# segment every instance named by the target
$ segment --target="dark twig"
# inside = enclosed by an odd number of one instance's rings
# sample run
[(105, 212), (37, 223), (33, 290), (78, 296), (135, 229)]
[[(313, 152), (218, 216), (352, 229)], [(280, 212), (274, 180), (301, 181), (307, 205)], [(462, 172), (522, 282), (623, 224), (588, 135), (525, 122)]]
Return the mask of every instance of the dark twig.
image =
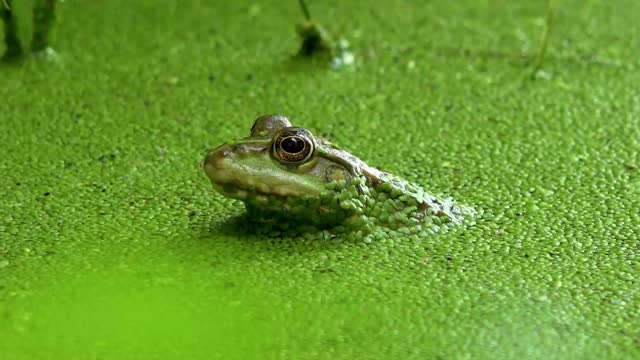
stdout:
[(299, 0), (299, 3), (305, 18), (307, 21), (311, 22), (311, 16), (308, 8), (306, 4), (305, 0)]
[(548, 45), (548, 40), (550, 32), (554, 22), (555, 14), (556, 0), (547, 0), (547, 10), (545, 22), (543, 31), (540, 40), (534, 64), (532, 75), (531, 76), (534, 80), (538, 72), (542, 68)]

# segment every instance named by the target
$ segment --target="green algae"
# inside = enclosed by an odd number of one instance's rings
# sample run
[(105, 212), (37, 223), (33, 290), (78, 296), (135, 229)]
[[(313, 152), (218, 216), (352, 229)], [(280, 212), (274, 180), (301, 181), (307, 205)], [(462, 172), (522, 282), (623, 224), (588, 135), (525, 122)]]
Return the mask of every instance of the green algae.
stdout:
[[(501, 4), (466, 2), (412, 4), (402, 1), (385, 1), (362, 16), (361, 2), (342, 2), (339, 9), (317, 1), (313, 9), (343, 28), (360, 29), (350, 37), (363, 56), (354, 72), (328, 72), (288, 67), (287, 58), (298, 50), (298, 38), (272, 43), (270, 39), (287, 37), (299, 15), (295, 6), (261, 4), (261, 17), (252, 16), (250, 3), (205, 4), (201, 2), (71, 2), (60, 11), (59, 49), (69, 59), (63, 68), (26, 60), (20, 67), (1, 66), (0, 140), (3, 145), (0, 209), (0, 354), (13, 359), (74, 358), (168, 358), (449, 359), (637, 359), (640, 298), (637, 283), (640, 226), (639, 171), (632, 165), (638, 149), (638, 59), (630, 40), (638, 33), (636, 2), (561, 2), (545, 66), (546, 78), (524, 83), (519, 78), (536, 45), (545, 4), (512, 2)], [(329, 232), (255, 234), (242, 220), (243, 204), (217, 196), (197, 165), (203, 150), (234, 136), (250, 117), (272, 112), (292, 113), (306, 126), (347, 146), (373, 166), (399, 175), (436, 194), (445, 194), (479, 211), (476, 224), (431, 234), (433, 227), (400, 227), (392, 237), (382, 227), (372, 229), (372, 240), (357, 232), (352, 239)], [(163, 85), (166, 78), (180, 78), (174, 86)], [(388, 200), (390, 193), (378, 193), (375, 199)]]

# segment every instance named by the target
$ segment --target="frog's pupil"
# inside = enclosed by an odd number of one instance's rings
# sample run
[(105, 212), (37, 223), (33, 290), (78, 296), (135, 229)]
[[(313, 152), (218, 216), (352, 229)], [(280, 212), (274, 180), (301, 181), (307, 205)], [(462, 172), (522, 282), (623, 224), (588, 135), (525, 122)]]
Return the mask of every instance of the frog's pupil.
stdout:
[(305, 146), (304, 140), (298, 137), (289, 137), (282, 140), (281, 145), (282, 150), (283, 150), (288, 153), (295, 154), (300, 152), (304, 150)]

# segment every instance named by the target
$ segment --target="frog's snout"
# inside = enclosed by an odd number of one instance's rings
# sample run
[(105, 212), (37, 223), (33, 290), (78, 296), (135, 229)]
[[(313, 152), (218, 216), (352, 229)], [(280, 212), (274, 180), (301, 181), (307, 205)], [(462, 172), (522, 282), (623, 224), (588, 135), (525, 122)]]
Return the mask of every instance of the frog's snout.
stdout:
[(205, 159), (204, 164), (204, 170), (206, 174), (212, 181), (217, 182), (220, 174), (219, 174), (224, 168), (224, 162), (230, 155), (232, 151), (232, 146), (225, 144), (222, 145), (210, 150)]

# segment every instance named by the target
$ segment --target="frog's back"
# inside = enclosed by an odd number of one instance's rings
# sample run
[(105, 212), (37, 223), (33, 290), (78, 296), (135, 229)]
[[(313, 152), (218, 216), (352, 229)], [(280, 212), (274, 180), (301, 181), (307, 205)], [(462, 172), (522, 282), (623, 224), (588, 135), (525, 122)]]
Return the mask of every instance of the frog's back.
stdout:
[(327, 158), (349, 170), (352, 176), (364, 178), (365, 187), (361, 188), (363, 197), (370, 198), (371, 202), (384, 203), (385, 208), (395, 212), (403, 212), (409, 217), (420, 222), (430, 218), (439, 218), (435, 221), (458, 224), (462, 222), (463, 218), (471, 210), (454, 204), (451, 198), (444, 199), (428, 193), (421, 187), (398, 176), (380, 170), (370, 166), (354, 155), (326, 141), (321, 141), (322, 156)]
[(455, 224), (461, 223), (463, 218), (469, 210), (454, 204), (451, 198), (443, 199), (427, 192), (420, 186), (395, 175), (385, 172), (376, 169), (378, 173), (375, 179), (372, 179), (371, 184), (378, 193), (383, 192), (389, 194), (391, 198), (397, 199), (406, 206), (414, 206), (415, 203), (417, 208), (417, 216), (422, 217), (426, 217), (431, 215), (446, 219)]

